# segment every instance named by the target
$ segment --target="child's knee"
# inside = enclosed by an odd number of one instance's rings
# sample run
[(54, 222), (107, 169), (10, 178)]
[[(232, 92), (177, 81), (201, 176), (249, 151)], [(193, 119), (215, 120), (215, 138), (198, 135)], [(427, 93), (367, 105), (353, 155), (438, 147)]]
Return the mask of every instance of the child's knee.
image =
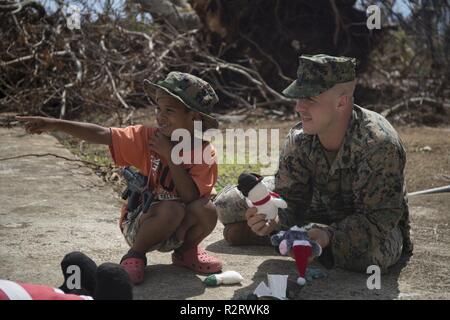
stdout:
[(215, 205), (207, 198), (201, 198), (194, 201), (188, 205), (187, 204), (186, 210), (190, 215), (196, 218), (196, 220), (205, 223), (211, 223), (215, 224), (217, 221), (217, 211)]
[(162, 201), (156, 205), (152, 213), (157, 216), (166, 221), (166, 220), (172, 223), (180, 224), (184, 217), (185, 213), (185, 208), (183, 204), (179, 202), (175, 201)]

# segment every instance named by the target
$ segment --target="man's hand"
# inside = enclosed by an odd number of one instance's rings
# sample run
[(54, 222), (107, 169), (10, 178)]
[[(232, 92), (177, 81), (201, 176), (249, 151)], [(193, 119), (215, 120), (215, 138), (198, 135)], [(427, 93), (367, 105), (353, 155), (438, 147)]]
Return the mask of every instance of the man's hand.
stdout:
[(253, 207), (246, 210), (246, 217), (248, 225), (254, 233), (260, 236), (264, 236), (268, 235), (275, 230), (278, 224), (276, 220), (266, 220), (266, 215), (257, 213), (257, 208)]
[[(310, 240), (316, 241), (322, 248), (323, 249), (328, 246), (330, 241), (329, 236), (327, 232), (321, 229), (314, 229), (314, 228), (307, 231)], [(291, 258), (295, 259), (295, 256), (293, 250), (290, 250), (289, 255)], [(308, 264), (312, 262), (313, 261), (315, 257), (310, 257), (308, 260)]]
[(321, 229), (317, 229), (313, 228), (307, 232), (310, 239), (316, 241), (322, 248), (323, 249), (329, 245), (330, 240), (329, 236), (327, 232)]
[(16, 116), (17, 121), (25, 122), (25, 129), (27, 133), (34, 134), (40, 134), (44, 132), (51, 131), (55, 129), (54, 125), (55, 125), (56, 121), (59, 121), (56, 119), (43, 117), (29, 116)]
[(171, 152), (173, 147), (173, 145), (170, 139), (164, 135), (158, 130), (156, 130), (154, 134), (150, 139), (149, 142), (149, 149), (157, 153), (162, 157), (169, 161), (171, 156)]

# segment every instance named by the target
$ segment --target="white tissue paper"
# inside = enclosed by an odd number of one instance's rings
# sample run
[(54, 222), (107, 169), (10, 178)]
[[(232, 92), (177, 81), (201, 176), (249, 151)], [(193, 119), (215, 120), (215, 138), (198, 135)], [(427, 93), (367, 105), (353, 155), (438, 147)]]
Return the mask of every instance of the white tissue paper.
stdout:
[(256, 289), (255, 288), (254, 294), (259, 297), (264, 296), (272, 296), (279, 299), (286, 299), (286, 295), (287, 283), (288, 275), (268, 275), (268, 281), (269, 287), (264, 282), (264, 281), (260, 283)]
[(255, 290), (254, 293), (257, 297), (266, 296), (271, 296), (271, 291), (267, 286), (264, 281), (262, 281)]

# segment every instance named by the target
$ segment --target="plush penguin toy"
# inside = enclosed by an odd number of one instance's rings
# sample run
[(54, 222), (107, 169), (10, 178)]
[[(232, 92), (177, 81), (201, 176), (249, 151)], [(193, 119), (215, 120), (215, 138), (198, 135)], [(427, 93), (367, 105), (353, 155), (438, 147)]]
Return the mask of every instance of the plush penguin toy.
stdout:
[[(71, 252), (64, 257), (61, 263), (61, 267), (64, 278), (64, 284), (58, 288), (54, 288), (42, 285), (17, 282), (6, 280), (0, 280), (0, 300), (106, 300), (129, 300), (133, 298), (132, 291), (132, 286), (128, 274), (120, 265), (112, 263), (104, 263), (98, 267), (94, 261), (84, 254), (80, 252)], [(78, 272), (79, 279), (74, 278)]]
[(287, 203), (277, 194), (273, 192), (270, 192), (268, 188), (263, 181), (263, 177), (253, 173), (243, 173), (239, 176), (237, 188), (246, 199), (247, 205), (250, 207), (256, 207), (258, 213), (265, 214), (268, 220), (275, 219), (278, 213), (278, 208), (287, 208)]
[(300, 286), (306, 284), (305, 275), (309, 257), (317, 257), (321, 255), (322, 249), (318, 243), (310, 239), (305, 229), (295, 226), (286, 231), (281, 231), (271, 237), (271, 243), (278, 248), (280, 254), (285, 255), (289, 255), (292, 249), (296, 263), (297, 268), (299, 275), (297, 282)]

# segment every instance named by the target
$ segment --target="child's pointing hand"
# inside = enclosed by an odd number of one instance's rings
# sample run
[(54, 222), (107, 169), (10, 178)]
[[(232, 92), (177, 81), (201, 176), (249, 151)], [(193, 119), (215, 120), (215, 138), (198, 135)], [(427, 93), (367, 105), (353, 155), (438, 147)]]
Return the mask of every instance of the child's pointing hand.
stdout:
[(38, 133), (36, 134), (41, 134), (42, 132), (49, 131), (53, 130), (53, 125), (55, 121), (54, 119), (42, 117), (30, 116), (16, 116), (17, 121), (25, 122), (25, 129), (27, 133), (33, 134)]

